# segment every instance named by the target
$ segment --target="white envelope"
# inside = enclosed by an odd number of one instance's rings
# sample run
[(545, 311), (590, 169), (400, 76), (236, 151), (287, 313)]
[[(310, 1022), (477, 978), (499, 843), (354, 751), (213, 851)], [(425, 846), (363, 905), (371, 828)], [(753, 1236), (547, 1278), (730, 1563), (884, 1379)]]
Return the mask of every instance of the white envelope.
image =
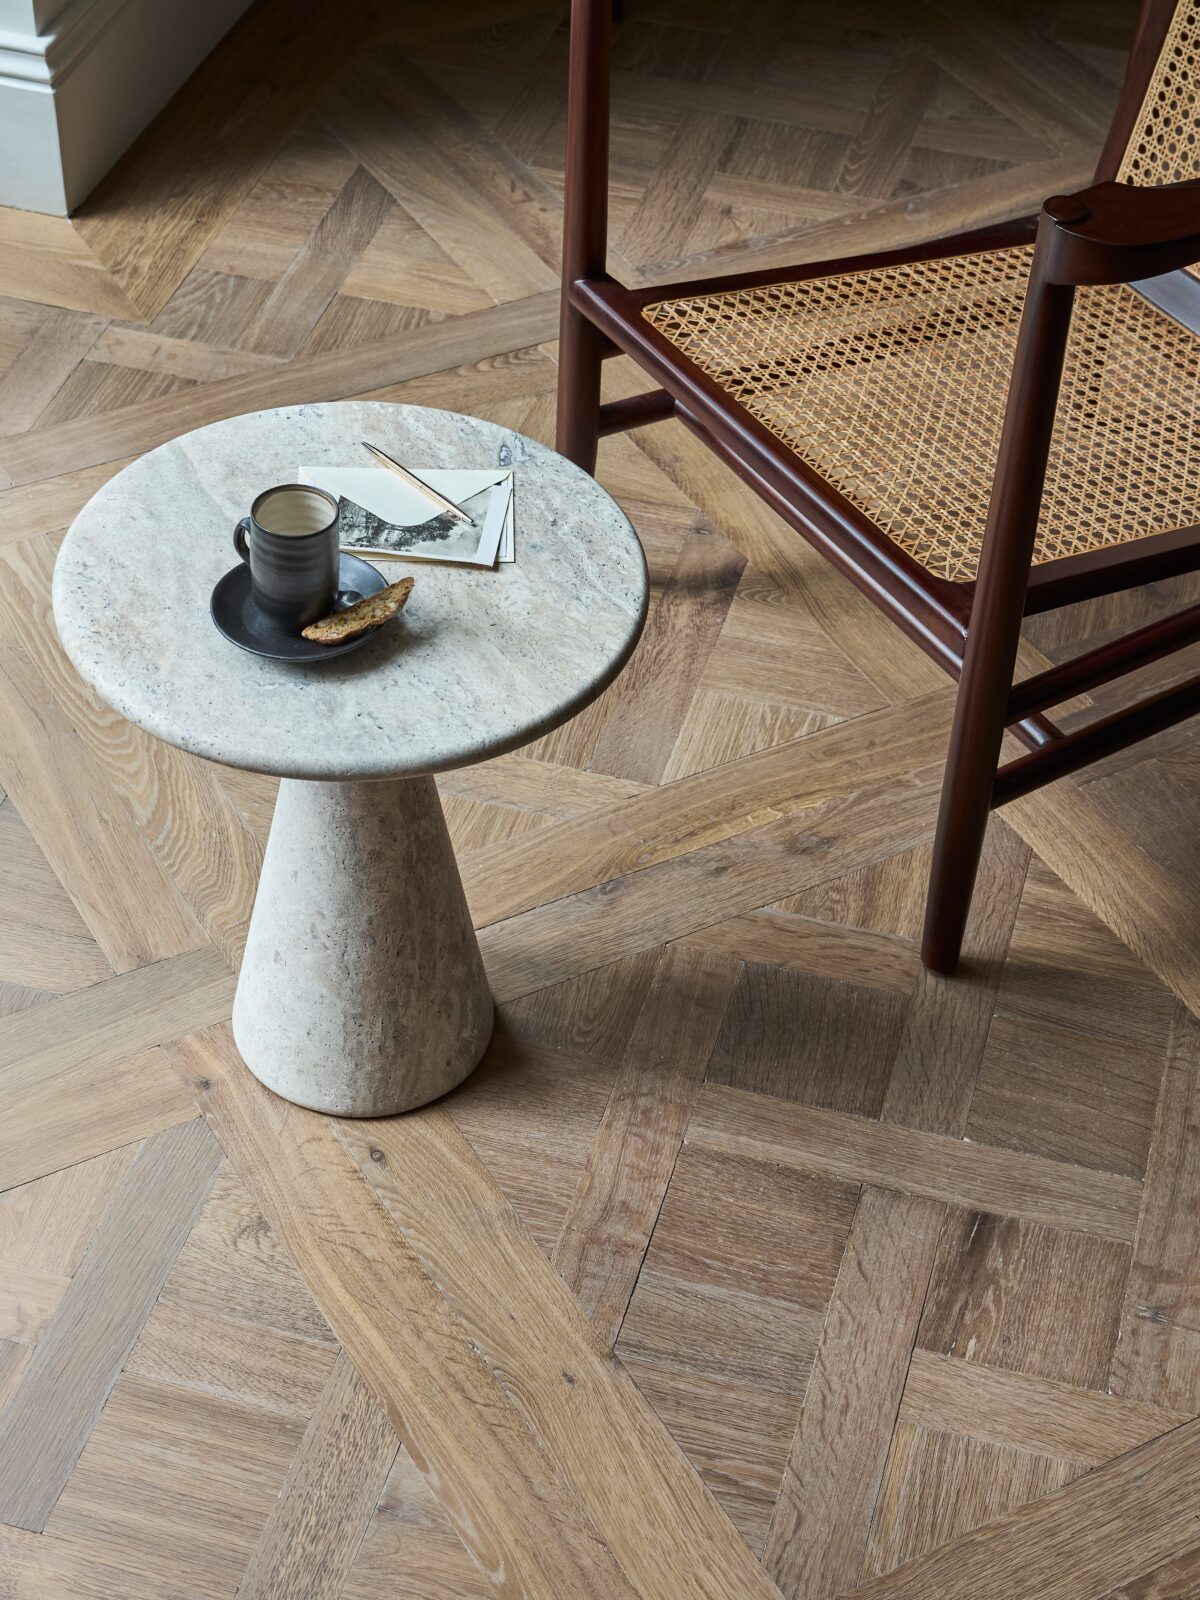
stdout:
[(448, 469), (415, 467), (411, 470), (472, 517), (470, 525), (449, 517), (416, 488), (385, 468), (300, 465), (296, 481), (311, 484), (350, 504), (343, 508), (343, 549), (366, 556), (417, 561), (438, 561), (492, 568), (498, 559), (512, 561), (515, 551), (511, 469)]

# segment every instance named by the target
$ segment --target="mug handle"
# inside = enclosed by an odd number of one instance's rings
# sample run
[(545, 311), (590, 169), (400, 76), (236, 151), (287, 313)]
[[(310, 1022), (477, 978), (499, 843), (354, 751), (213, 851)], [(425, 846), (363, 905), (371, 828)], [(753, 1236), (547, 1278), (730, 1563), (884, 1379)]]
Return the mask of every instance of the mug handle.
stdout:
[(235, 550), (243, 562), (249, 563), (250, 558), (248, 544), (251, 521), (250, 517), (244, 517), (236, 525), (233, 536), (233, 542)]

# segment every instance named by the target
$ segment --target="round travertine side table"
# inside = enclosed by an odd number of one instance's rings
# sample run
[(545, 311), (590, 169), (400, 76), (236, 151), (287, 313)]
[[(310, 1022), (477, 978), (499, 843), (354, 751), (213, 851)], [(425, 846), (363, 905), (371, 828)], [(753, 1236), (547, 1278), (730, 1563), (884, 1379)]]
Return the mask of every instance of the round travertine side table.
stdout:
[[(637, 536), (616, 503), (581, 469), (524, 436), (480, 420), (439, 410), (363, 402), (305, 405), (231, 418), (180, 437), (130, 464), (97, 493), (75, 520), (62, 546), (54, 573), (54, 616), (63, 645), (81, 675), (124, 717), (170, 744), (220, 763), (282, 777), (233, 1011), (234, 1036), (249, 1069), (270, 1089), (302, 1105), (345, 1116), (385, 1115), (416, 1107), (450, 1090), (476, 1066), (492, 1032), (492, 1002), (432, 775), (509, 751), (566, 721), (611, 683), (637, 642), (647, 606), (646, 567)], [(389, 580), (410, 571), (417, 581), (404, 613), (354, 654), (309, 666), (280, 663), (243, 652), (220, 635), (209, 618), (209, 592), (234, 561), (231, 532), (259, 489), (294, 480), (297, 465), (361, 465), (365, 438), (411, 466), (515, 467), (516, 561), (488, 571), (413, 562), (380, 563)]]

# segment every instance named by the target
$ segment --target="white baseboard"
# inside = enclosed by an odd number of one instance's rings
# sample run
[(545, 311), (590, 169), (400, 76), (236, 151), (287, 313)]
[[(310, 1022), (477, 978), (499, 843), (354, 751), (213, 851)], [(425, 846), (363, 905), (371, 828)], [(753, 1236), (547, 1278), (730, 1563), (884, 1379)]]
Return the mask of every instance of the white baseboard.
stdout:
[(0, 204), (65, 215), (77, 206), (246, 8), (248, 0), (61, 0), (0, 0)]

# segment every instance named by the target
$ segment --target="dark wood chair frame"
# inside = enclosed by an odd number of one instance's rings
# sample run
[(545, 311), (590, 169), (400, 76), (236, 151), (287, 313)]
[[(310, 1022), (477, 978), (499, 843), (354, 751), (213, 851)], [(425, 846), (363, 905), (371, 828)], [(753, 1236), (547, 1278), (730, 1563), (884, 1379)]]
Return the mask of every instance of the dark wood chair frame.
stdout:
[[(1200, 181), (1142, 189), (1113, 181), (1175, 9), (1174, 0), (1144, 0), (1119, 105), (1091, 189), (1046, 201), (1040, 216), (901, 249), (794, 267), (633, 289), (616, 282), (606, 271), (611, 0), (572, 0), (557, 449), (592, 473), (599, 437), (676, 417), (960, 682), (935, 840), (922, 952), (927, 967), (948, 974), (957, 966), (989, 811), (1200, 711), (1200, 676), (1067, 734), (1045, 717), (1045, 710), (1200, 639), (1199, 604), (1013, 685), (1022, 617), (1200, 568), (1200, 524), (1031, 566), (1042, 491), (1075, 292), (1078, 286), (1137, 282), (1189, 266), (1200, 260)], [(978, 571), (974, 582), (951, 582), (929, 573), (656, 330), (642, 315), (644, 306), (670, 299), (1009, 247), (1036, 240)], [(601, 404), (601, 362), (624, 352), (661, 387), (621, 401)], [(1027, 746), (1029, 753), (998, 766), (1006, 727)]]

